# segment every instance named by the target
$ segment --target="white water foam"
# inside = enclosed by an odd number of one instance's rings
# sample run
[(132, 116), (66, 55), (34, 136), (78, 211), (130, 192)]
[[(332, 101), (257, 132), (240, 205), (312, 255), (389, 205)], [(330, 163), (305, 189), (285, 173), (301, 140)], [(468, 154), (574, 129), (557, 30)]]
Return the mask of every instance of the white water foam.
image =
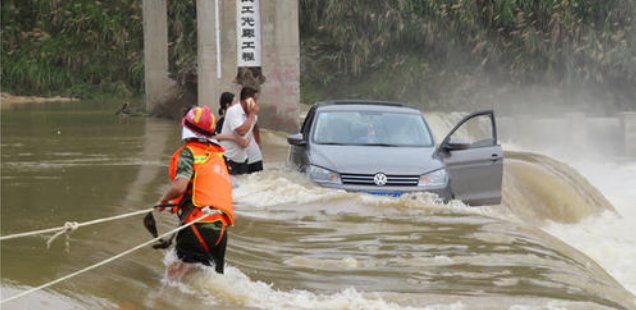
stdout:
[[(444, 309), (453, 310), (465, 309), (464, 304), (456, 301), (448, 304), (440, 304), (417, 307), (402, 305), (384, 299), (381, 293), (360, 292), (352, 287), (337, 292), (321, 294), (303, 290), (294, 289), (287, 291), (275, 289), (271, 284), (252, 280), (238, 269), (227, 265), (223, 275), (217, 274), (212, 267), (206, 267), (197, 264), (193, 271), (183, 277), (181, 281), (170, 281), (164, 277), (163, 282), (167, 285), (175, 287), (187, 294), (193, 295), (193, 291), (207, 296), (205, 302), (210, 305), (225, 305), (263, 309), (376, 309), (380, 310), (389, 309)], [(164, 263), (168, 265), (177, 261), (175, 251), (169, 251), (164, 258)]]
[[(396, 310), (409, 309), (439, 310), (490, 309), (515, 309), (519, 310), (580, 308), (585, 309), (600, 308), (594, 304), (531, 297), (495, 298), (491, 296), (484, 299), (479, 297), (417, 294), (382, 292), (361, 292), (352, 287), (329, 293), (317, 293), (300, 289), (282, 290), (274, 288), (272, 284), (252, 280), (238, 269), (232, 266), (226, 265), (225, 274), (221, 275), (216, 273), (213, 268), (199, 265), (180, 281), (170, 281), (164, 278), (163, 282), (167, 285), (176, 288), (182, 292), (196, 298), (204, 296), (202, 302), (208, 306), (265, 309), (382, 309)], [(164, 261), (167, 265), (177, 260), (176, 255), (172, 251), (167, 253)], [(351, 261), (345, 259), (340, 264), (343, 269), (355, 267)], [(443, 265), (449, 262), (449, 257), (436, 257), (432, 259)], [(514, 279), (507, 281), (501, 281), (496, 284), (501, 286), (514, 285)], [(477, 278), (483, 277), (482, 273), (472, 275)]]
[(607, 199), (613, 204), (620, 216), (610, 212), (606, 212), (599, 217), (587, 219), (579, 223), (569, 225), (552, 223), (546, 226), (545, 230), (583, 252), (597, 262), (627, 289), (636, 295), (636, 244), (633, 231), (636, 226), (636, 163), (580, 162), (569, 162), (604, 194)]
[(268, 170), (253, 174), (236, 177), (233, 181), (235, 185), (233, 192), (234, 199), (241, 204), (248, 204), (253, 207), (262, 208), (283, 204), (296, 203), (300, 204), (304, 203), (348, 197), (352, 195), (341, 190), (337, 190), (320, 187), (314, 184), (303, 175), (290, 169), (282, 163), (278, 163), (272, 167), (268, 167)]

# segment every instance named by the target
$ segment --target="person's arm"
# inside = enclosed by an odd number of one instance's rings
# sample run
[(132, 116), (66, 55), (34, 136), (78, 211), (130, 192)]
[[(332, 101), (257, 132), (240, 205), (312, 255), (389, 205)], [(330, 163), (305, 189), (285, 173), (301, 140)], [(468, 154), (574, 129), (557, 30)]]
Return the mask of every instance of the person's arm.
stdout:
[(163, 205), (168, 203), (172, 200), (181, 196), (186, 192), (189, 182), (193, 175), (193, 167), (194, 159), (192, 153), (187, 149), (183, 149), (179, 155), (175, 175), (175, 179), (171, 183), (170, 187), (164, 193), (159, 200), (158, 205)]
[(222, 141), (222, 140), (235, 142), (237, 144), (242, 148), (246, 148), (249, 144), (250, 143), (250, 139), (240, 136), (233, 134), (217, 134), (214, 138), (220, 141)]
[(250, 130), (252, 128), (252, 124), (255, 122), (256, 116), (259, 110), (259, 108), (258, 104), (254, 104), (248, 112), (248, 116), (246, 121), (241, 125), (233, 129), (238, 134), (242, 136), (246, 135)]
[(260, 137), (260, 132), (258, 123), (257, 122), (254, 126), (253, 132), (253, 136), (256, 142), (259, 146), (260, 148), (261, 144)]
[(159, 204), (163, 205), (167, 204), (171, 200), (180, 197), (186, 190), (189, 183), (189, 179), (183, 178), (177, 178), (172, 182), (170, 187), (162, 196), (159, 202)]
[(234, 131), (239, 135), (243, 136), (247, 134), (252, 126), (252, 124), (255, 120), (255, 115), (257, 114), (249, 113), (247, 119), (241, 126), (235, 128)]

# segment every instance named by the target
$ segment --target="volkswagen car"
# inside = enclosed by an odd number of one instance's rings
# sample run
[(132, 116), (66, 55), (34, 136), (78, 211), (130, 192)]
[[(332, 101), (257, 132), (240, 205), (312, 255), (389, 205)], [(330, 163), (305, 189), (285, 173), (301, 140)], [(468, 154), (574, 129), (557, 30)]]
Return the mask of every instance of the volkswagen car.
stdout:
[(459, 199), (472, 206), (499, 204), (501, 199), (503, 152), (497, 140), (494, 112), (490, 110), (476, 112), (467, 116), (452, 129), (441, 143), (437, 144), (421, 111), (403, 104), (391, 102), (346, 100), (321, 102), (312, 106), (304, 120), (300, 132), (287, 136), (290, 147), (289, 162), (313, 181), (321, 186), (349, 191), (381, 195), (397, 196), (411, 192), (433, 192), (444, 200)]

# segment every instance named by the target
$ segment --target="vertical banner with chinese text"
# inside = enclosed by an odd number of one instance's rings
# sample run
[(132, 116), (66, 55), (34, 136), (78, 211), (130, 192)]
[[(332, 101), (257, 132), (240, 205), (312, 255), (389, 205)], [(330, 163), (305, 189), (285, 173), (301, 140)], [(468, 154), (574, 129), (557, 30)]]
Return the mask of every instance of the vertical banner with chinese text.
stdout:
[(259, 0), (237, 0), (237, 61), (238, 67), (261, 67), (261, 38)]

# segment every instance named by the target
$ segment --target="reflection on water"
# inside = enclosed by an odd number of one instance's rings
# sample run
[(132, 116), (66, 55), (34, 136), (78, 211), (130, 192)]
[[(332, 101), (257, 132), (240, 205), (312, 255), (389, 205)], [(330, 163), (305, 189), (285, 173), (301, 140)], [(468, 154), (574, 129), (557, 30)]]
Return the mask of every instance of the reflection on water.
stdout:
[[(1, 306), (7, 309), (43, 308), (58, 304), (59, 308), (110, 308), (115, 307), (171, 309), (209, 305), (222, 308), (311, 309), (356, 308), (362, 309), (441, 308), (496, 308), (516, 306), (586, 308), (634, 308), (633, 296), (588, 257), (537, 228), (544, 219), (576, 222), (580, 218), (610, 209), (611, 205), (594, 194), (585, 182), (568, 180), (576, 174), (563, 168), (555, 175), (554, 164), (546, 160), (525, 161), (521, 155), (516, 159), (521, 170), (508, 170), (516, 185), (539, 176), (589, 194), (597, 205), (571, 198), (558, 216), (535, 209), (524, 213), (521, 208), (533, 208), (533, 200), (555, 201), (539, 191), (525, 191), (509, 187), (504, 206), (470, 208), (457, 201), (445, 205), (429, 194), (406, 195), (400, 198), (379, 197), (319, 188), (286, 166), (287, 147), (284, 133), (263, 131), (265, 172), (233, 179), (238, 223), (230, 230), (226, 275), (218, 275), (208, 268), (199, 268), (175, 284), (164, 279), (165, 265), (174, 259), (174, 253), (145, 249), (29, 297)], [(1, 229), (2, 235), (62, 225), (66, 220), (84, 221), (145, 208), (154, 203), (167, 184), (167, 165), (170, 154), (179, 144), (179, 126), (174, 122), (144, 118), (121, 119), (112, 115), (119, 103), (23, 106), (2, 111), (2, 188)], [(66, 252), (62, 238), (46, 251), (45, 236), (1, 242), (2, 298), (57, 278), (117, 254), (149, 239), (139, 217), (83, 228), (70, 234), (70, 252)], [(177, 224), (173, 215), (157, 214), (160, 231), (165, 231)]]

